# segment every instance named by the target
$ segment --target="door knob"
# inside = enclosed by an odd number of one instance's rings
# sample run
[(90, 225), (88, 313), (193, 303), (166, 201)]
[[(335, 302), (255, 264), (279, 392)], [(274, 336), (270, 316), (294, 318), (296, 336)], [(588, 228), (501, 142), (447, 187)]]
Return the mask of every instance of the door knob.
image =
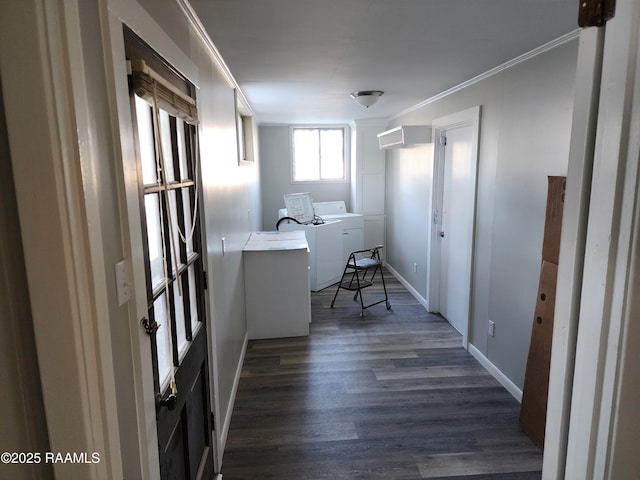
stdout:
[(445, 235), (444, 231), (442, 231), (439, 233), (440, 237), (444, 238), (445, 236)]

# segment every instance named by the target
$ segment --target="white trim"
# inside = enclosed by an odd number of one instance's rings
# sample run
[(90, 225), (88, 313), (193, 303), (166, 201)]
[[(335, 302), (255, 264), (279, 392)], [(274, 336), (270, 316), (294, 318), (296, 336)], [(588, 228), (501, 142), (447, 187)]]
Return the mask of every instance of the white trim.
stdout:
[(505, 375), (478, 349), (473, 344), (469, 344), (468, 350), (472, 355), (516, 400), (521, 404), (523, 392)]
[(559, 261), (549, 385), (543, 469), (543, 480), (564, 479), (569, 420), (575, 362), (575, 353), (578, 325), (587, 219), (589, 210), (589, 199), (591, 188), (592, 162), (597, 116), (597, 100), (599, 93), (604, 29), (583, 29), (580, 39), (577, 63), (572, 126), (566, 188)]
[(496, 67), (440, 93), (429, 98), (390, 117), (390, 121), (396, 119), (457, 92), (521, 63), (579, 37), (581, 29), (576, 29), (560, 37), (521, 55)]
[[(471, 343), (463, 345), (482, 366), (520, 403), (522, 402), (522, 391), (479, 350), (472, 344)], [(389, 264), (385, 262), (385, 267), (400, 281), (428, 312), (427, 300), (423, 297)]]
[[(463, 345), (467, 346), (469, 341), (469, 333), (473, 308), (472, 302), (474, 287), (473, 283), (475, 264), (475, 231), (476, 227), (477, 179), (478, 174), (481, 107), (478, 105), (462, 111), (436, 119), (432, 123), (433, 132), (434, 164), (434, 171), (432, 177), (432, 197), (429, 211), (434, 212), (435, 208), (442, 211), (444, 149), (437, 140), (444, 131), (466, 126), (471, 126), (472, 131), (471, 148), (471, 170), (470, 175), (473, 179), (473, 194), (470, 205), (472, 214), (468, 247), (469, 268), (468, 275), (468, 301), (466, 305), (466, 324), (462, 333), (463, 339)], [(428, 228), (427, 295), (428, 302), (433, 311), (439, 311), (440, 244), (438, 240), (441, 218), (441, 213), (436, 225), (433, 220), (433, 216), (430, 215)]]
[(25, 0), (15, 4), (0, 3), (0, 62), (5, 66), (20, 62), (20, 69), (3, 68), (2, 87), (20, 220), (39, 368), (51, 450), (61, 452), (98, 452), (101, 462), (94, 464), (53, 464), (53, 472), (57, 478), (122, 478), (122, 468), (114, 381), (110, 322), (104, 277), (105, 267), (99, 252), (101, 246), (94, 222), (97, 209), (95, 191), (85, 184), (84, 159), (94, 152), (95, 145), (90, 140), (92, 127), (82, 123), (86, 118), (86, 88), (82, 52), (77, 46), (81, 37), (80, 20), (76, 2), (55, 3), (42, 0)]
[(429, 313), (430, 309), (427, 300), (421, 295), (419, 293), (400, 273), (392, 267), (389, 263), (385, 262), (385, 266), (400, 282), (418, 301)]
[[(147, 315), (146, 283), (143, 250), (134, 246), (143, 244), (141, 229), (142, 221), (140, 216), (137, 166), (132, 133), (133, 129), (129, 99), (123, 29), (123, 18), (128, 18), (127, 26), (138, 22), (143, 24), (146, 31), (155, 32), (160, 43), (168, 41), (168, 37), (162, 32), (154, 21), (136, 4), (129, 3), (109, 8), (108, 26), (110, 38), (105, 39), (109, 51), (106, 55), (108, 61), (112, 62), (107, 71), (107, 77), (116, 107), (112, 122), (119, 137), (115, 140), (114, 151), (120, 153), (121, 157), (114, 160), (115, 176), (119, 189), (122, 234), (125, 257), (129, 259), (132, 293), (127, 306), (129, 317), (128, 325), (131, 342), (131, 350), (133, 382), (131, 386), (135, 393), (135, 418), (138, 437), (138, 453), (140, 460), (140, 473), (143, 478), (159, 478), (160, 472), (155, 406), (155, 391), (151, 374), (152, 366), (150, 339), (138, 322)], [(123, 1), (115, 0), (114, 4)]]
[[(314, 124), (289, 124), (289, 131), (290, 165), (290, 181), (291, 185), (310, 185), (345, 184), (350, 183), (351, 173), (351, 129), (349, 124)], [(294, 180), (294, 129), (324, 130), (322, 129), (332, 130), (343, 130), (343, 171), (344, 177), (341, 179), (334, 179), (298, 180)]]
[[(631, 238), (636, 214), (638, 155), (636, 139), (637, 125), (631, 115), (632, 109), (636, 115), (640, 85), (636, 69), (640, 55), (638, 47), (638, 25), (640, 18), (640, 1), (628, 0), (617, 3), (615, 17), (606, 24), (602, 70), (602, 89), (600, 93), (587, 231), (573, 389), (574, 393), (571, 402), (565, 478), (610, 478), (613, 445), (612, 440), (617, 424), (624, 424), (625, 418), (618, 418), (617, 392), (621, 366), (624, 362), (626, 351), (618, 347), (627, 321), (626, 310), (632, 305), (627, 297), (629, 280), (638, 276), (638, 267), (633, 262)], [(627, 438), (626, 442), (636, 442), (638, 436), (636, 431), (633, 438)], [(632, 459), (638, 472), (638, 457), (636, 453)], [(627, 386), (638, 388), (636, 380)]]
[[(596, 460), (596, 465), (607, 479), (621, 478), (633, 471), (637, 476), (640, 471), (640, 462), (637, 452), (638, 433), (640, 429), (640, 417), (637, 410), (640, 394), (640, 351), (638, 347), (640, 340), (640, 254), (640, 164), (640, 132), (637, 127), (640, 123), (640, 49), (637, 42), (640, 33), (637, 26), (640, 21), (640, 9), (636, 1), (632, 23), (635, 27), (627, 38), (633, 59), (630, 66), (633, 70), (633, 81), (627, 80), (630, 93), (626, 98), (633, 98), (628, 117), (623, 116), (623, 137), (628, 136), (628, 140), (623, 142), (622, 154), (626, 159), (623, 187), (623, 197), (628, 200), (623, 204), (620, 236), (622, 240), (615, 268), (626, 274), (624, 283), (619, 281), (614, 293), (614, 303), (622, 304), (622, 309), (612, 309), (612, 317), (617, 319), (609, 334), (606, 371), (604, 382), (604, 400), (601, 407), (606, 423), (602, 422), (598, 440), (599, 452), (606, 453), (606, 458)], [(626, 5), (621, 13), (626, 14)]]
[[(86, 68), (83, 55), (79, 2), (65, 2), (62, 10), (51, 2), (44, 2), (49, 16), (61, 15), (60, 21), (66, 34), (65, 53), (69, 58), (68, 70), (63, 76), (71, 93), (68, 102), (74, 104), (73, 113), (68, 112), (70, 129), (75, 121), (77, 137), (72, 139), (79, 177), (77, 191), (82, 193), (82, 198), (72, 198), (82, 218), (78, 219), (77, 230), (85, 230), (86, 254), (90, 256), (86, 280), (90, 279), (90, 285), (78, 289), (78, 295), (83, 296), (93, 295), (93, 299), (87, 299), (87, 303), (93, 303), (95, 319), (91, 336), (83, 334), (84, 361), (88, 364), (87, 370), (97, 369), (102, 378), (88, 379), (91, 415), (95, 419), (100, 419), (103, 423), (100, 427), (109, 443), (103, 446), (113, 476), (119, 475), (123, 468), (122, 463), (118, 412), (113, 364), (114, 347), (112, 341), (110, 324), (113, 320), (110, 309), (108, 278), (112, 272), (107, 273), (113, 266), (106, 263), (101, 222), (100, 187), (96, 181), (87, 181), (100, 177), (94, 160), (101, 156), (98, 143), (91, 138), (98, 129), (90, 105), (92, 104), (87, 86)], [(61, 59), (52, 61), (53, 69), (60, 68)], [(89, 352), (96, 352), (95, 366)], [(74, 257), (78, 254), (74, 247)], [(84, 315), (81, 322), (86, 323)]]
[(178, 4), (191, 24), (195, 32), (204, 45), (209, 51), (213, 58), (215, 63), (220, 69), (227, 82), (231, 88), (235, 88), (240, 101), (246, 109), (246, 115), (254, 117), (255, 115), (246, 97), (225, 62), (217, 48), (209, 36), (203, 24), (189, 3), (185, 0), (176, 0)]
[(229, 430), (238, 387), (240, 380), (243, 366), (248, 344), (248, 331), (245, 336), (235, 375), (229, 402), (220, 434), (218, 437), (219, 444), (217, 445), (219, 458), (218, 459), (218, 467), (221, 468), (223, 459), (223, 455), (225, 448)]

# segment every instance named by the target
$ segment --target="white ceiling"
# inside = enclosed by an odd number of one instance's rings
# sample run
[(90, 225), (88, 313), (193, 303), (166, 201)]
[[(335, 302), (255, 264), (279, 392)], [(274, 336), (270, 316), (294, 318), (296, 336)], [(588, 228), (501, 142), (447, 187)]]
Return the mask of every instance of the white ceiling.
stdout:
[[(190, 2), (250, 103), (259, 123), (344, 123), (355, 119), (388, 118), (421, 102), (576, 29), (578, 6), (577, 0), (191, 0)], [(348, 94), (358, 90), (381, 90), (385, 92), (377, 104), (367, 109), (357, 104)]]

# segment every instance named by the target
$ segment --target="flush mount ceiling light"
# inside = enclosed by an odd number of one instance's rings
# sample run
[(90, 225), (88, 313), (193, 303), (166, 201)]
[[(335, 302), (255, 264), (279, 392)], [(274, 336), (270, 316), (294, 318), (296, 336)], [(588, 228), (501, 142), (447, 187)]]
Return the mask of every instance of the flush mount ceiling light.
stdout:
[(359, 104), (367, 108), (375, 104), (383, 94), (383, 91), (375, 90), (369, 91), (359, 91), (351, 93), (351, 97), (355, 99)]

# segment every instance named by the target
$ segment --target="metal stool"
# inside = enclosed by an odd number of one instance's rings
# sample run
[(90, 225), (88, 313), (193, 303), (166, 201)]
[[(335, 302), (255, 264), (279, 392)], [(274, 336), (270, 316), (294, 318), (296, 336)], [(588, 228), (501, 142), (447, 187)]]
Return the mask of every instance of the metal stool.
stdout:
[[(360, 316), (364, 316), (364, 310), (374, 305), (385, 302), (387, 310), (392, 308), (389, 302), (379, 252), (384, 246), (379, 245), (374, 248), (356, 251), (351, 253), (345, 267), (340, 281), (332, 302), (330, 307), (333, 308), (340, 289), (343, 289), (356, 292), (353, 298), (354, 302), (359, 296), (360, 300), (361, 310)], [(373, 285), (374, 278), (379, 271), (382, 282), (384, 293), (384, 298), (378, 301), (365, 305), (363, 304), (362, 290)], [(367, 273), (371, 274), (367, 280)]]

